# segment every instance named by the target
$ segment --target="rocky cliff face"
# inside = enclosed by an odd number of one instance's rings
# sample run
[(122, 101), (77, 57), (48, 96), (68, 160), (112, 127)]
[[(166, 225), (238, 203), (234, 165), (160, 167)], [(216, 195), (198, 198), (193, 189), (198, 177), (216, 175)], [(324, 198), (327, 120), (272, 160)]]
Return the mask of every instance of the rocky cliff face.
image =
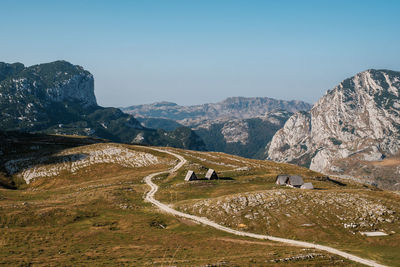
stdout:
[(28, 94), (42, 96), (48, 100), (60, 102), (68, 100), (78, 101), (86, 105), (97, 105), (96, 99), (94, 93), (94, 80), (92, 74), (81, 67), (65, 61), (57, 61), (50, 63), (42, 64), (26, 67), (20, 63), (10, 64), (0, 62), (0, 86), (15, 93), (15, 98), (27, 96)]
[(69, 103), (78, 104), (87, 108), (98, 106), (96, 100), (94, 93), (94, 82), (92, 74), (80, 67), (64, 61), (57, 61), (51, 63), (36, 65), (30, 67), (26, 67), (20, 63), (10, 64), (4, 63), (0, 63), (0, 99), (1, 115), (0, 128), (5, 129), (17, 130), (20, 129), (33, 129), (42, 127), (45, 124), (51, 123), (52, 117), (52, 112), (56, 112), (54, 109), (56, 105), (63, 105)]
[(276, 161), (297, 163), (308, 166), (314, 170), (327, 173), (346, 174), (347, 170), (343, 168), (342, 164), (336, 164), (340, 159), (355, 158), (361, 161), (377, 161), (397, 154), (400, 147), (400, 72), (385, 70), (367, 70), (345, 80), (333, 89), (327, 92), (313, 107), (308, 113), (302, 112), (294, 114), (286, 123), (283, 128), (276, 133), (268, 147), (268, 157)]
[(293, 113), (286, 111), (276, 111), (267, 113), (263, 116), (259, 116), (254, 118), (242, 119), (220, 119), (204, 121), (196, 125), (192, 128), (205, 142), (207, 150), (224, 152), (250, 158), (256, 158), (261, 159), (265, 158), (265, 147), (276, 132), (278, 130), (283, 127), (283, 126), (286, 121)]

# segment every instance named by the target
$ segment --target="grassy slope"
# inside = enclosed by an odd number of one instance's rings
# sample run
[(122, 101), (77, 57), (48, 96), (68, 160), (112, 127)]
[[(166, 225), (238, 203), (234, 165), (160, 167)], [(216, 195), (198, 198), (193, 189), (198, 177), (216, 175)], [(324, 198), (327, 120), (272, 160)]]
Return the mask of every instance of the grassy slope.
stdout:
[[(313, 259), (292, 261), (291, 265), (299, 266), (310, 265), (347, 265), (351, 263), (335, 256), (295, 247), (287, 247), (276, 243), (255, 241), (236, 237), (183, 220), (159, 213), (155, 208), (143, 201), (143, 195), (148, 189), (141, 179), (149, 173), (169, 168), (175, 160), (165, 154), (150, 152), (155, 155), (167, 159), (164, 163), (145, 168), (126, 168), (113, 164), (97, 164), (81, 169), (74, 174), (63, 172), (55, 177), (37, 179), (28, 186), (21, 186), (19, 190), (0, 189), (0, 265), (39, 266), (91, 265), (95, 266), (110, 265), (148, 266), (153, 265), (176, 265), (187, 266), (225, 263), (230, 266), (242, 266), (246, 265), (263, 266), (271, 260), (312, 253), (322, 254)], [(147, 151), (146, 147), (125, 146), (136, 151)], [(227, 175), (234, 176), (234, 172), (226, 172)], [(232, 187), (233, 192), (238, 189)]]
[(353, 177), (357, 177), (371, 184), (375, 184), (379, 187), (384, 189), (393, 190), (400, 190), (400, 178), (399, 173), (400, 159), (400, 155), (395, 155), (382, 160), (373, 162), (369, 161), (364, 161), (360, 160), (357, 156), (350, 157), (345, 159), (339, 159), (335, 161), (336, 166), (343, 169), (347, 170), (345, 174)]
[[(174, 151), (184, 156), (190, 163), (185, 165), (176, 176), (163, 179), (160, 185), (161, 189), (157, 194), (157, 199), (167, 202), (177, 202), (182, 200), (195, 199), (201, 199), (242, 192), (280, 188), (279, 186), (275, 185), (275, 179), (278, 174), (298, 174), (304, 177), (305, 182), (313, 182), (314, 186), (321, 189), (334, 188), (344, 188), (335, 183), (329, 181), (319, 173), (291, 164), (277, 163), (266, 161), (252, 160), (216, 152), (200, 152), (174, 149)], [(182, 179), (188, 170), (194, 170), (199, 178), (204, 177), (209, 167), (215, 169), (221, 178), (220, 180), (204, 180), (186, 183)], [(358, 184), (352, 183), (345, 186), (347, 188), (361, 188)], [(171, 194), (175, 195), (171, 201)]]
[[(161, 189), (157, 196), (160, 200), (174, 204), (177, 208), (196, 215), (203, 216), (237, 229), (246, 229), (251, 232), (264, 233), (283, 237), (315, 242), (328, 245), (348, 251), (355, 254), (394, 266), (400, 262), (398, 251), (400, 244), (400, 223), (399, 219), (400, 209), (398, 205), (400, 198), (395, 194), (385, 191), (378, 191), (373, 188), (346, 181), (346, 187), (319, 177), (320, 174), (292, 165), (243, 159), (221, 153), (210, 153), (175, 150), (185, 156), (191, 162), (175, 177), (165, 177), (160, 182)], [(288, 196), (298, 200), (285, 205), (283, 197), (277, 197), (273, 199), (279, 203), (276, 207), (266, 208), (263, 204), (245, 208), (237, 214), (223, 212), (223, 203), (230, 203), (227, 199), (236, 197), (233, 202), (245, 192), (261, 192), (270, 193), (279, 191), (286, 192)], [(378, 203), (395, 212), (392, 216), (384, 215), (384, 219), (394, 218), (393, 222), (377, 222), (376, 218), (364, 217), (366, 223), (374, 222), (373, 228), (367, 226), (354, 229), (344, 229), (343, 223), (355, 221), (359, 215), (355, 208), (358, 204), (362, 205), (363, 201), (370, 203)], [(311, 181), (318, 190), (306, 191), (308, 196), (301, 198), (305, 194), (303, 190), (281, 187), (274, 184), (275, 178), (278, 173), (293, 173), (300, 174), (305, 178), (305, 182)], [(184, 172), (189, 169), (194, 170), (200, 177), (204, 177), (207, 168), (214, 168), (222, 176), (229, 177), (233, 180), (209, 181), (205, 180), (183, 183)], [(357, 231), (368, 231), (382, 229), (388, 233), (395, 232), (385, 237), (364, 237)], [(260, 210), (268, 212), (269, 225), (263, 216), (253, 219), (249, 219), (243, 216)], [(340, 198), (331, 205), (324, 195), (331, 196), (344, 195), (345, 202), (340, 203)], [(325, 204), (317, 205), (312, 200), (318, 198), (324, 200)], [(350, 219), (341, 221), (337, 218), (344, 213)], [(192, 208), (205, 200), (207, 204), (196, 208)], [(250, 167), (249, 170), (232, 171), (242, 167)], [(311, 227), (300, 225), (312, 223)]]

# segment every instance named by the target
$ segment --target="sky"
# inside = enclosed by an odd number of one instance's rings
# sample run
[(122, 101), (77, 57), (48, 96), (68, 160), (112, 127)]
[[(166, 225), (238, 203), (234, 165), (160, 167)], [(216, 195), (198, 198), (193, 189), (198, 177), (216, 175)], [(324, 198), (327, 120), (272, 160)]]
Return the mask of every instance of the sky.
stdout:
[(62, 59), (83, 67), (92, 73), (95, 79), (95, 94), (100, 105), (118, 107), (162, 101), (169, 101), (184, 105), (189, 105), (220, 101), (230, 96), (267, 97), (289, 100), (295, 99), (314, 103), (327, 91), (346, 78), (370, 68), (400, 70), (400, 1), (394, 0), (331, 0), (308, 1), (204, 0), (134, 0), (128, 1), (76, 0), (25, 0), (0, 0), (0, 60), (8, 63), (21, 62), (28, 66)]

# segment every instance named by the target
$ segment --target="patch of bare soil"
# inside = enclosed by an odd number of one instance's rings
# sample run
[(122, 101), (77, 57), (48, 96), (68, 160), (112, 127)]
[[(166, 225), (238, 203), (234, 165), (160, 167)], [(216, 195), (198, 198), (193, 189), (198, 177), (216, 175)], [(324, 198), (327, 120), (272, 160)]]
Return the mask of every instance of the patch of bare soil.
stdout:
[(371, 162), (373, 165), (378, 166), (399, 166), (400, 164), (400, 158), (396, 158), (398, 157), (394, 158), (391, 158), (385, 159), (381, 161), (377, 161)]

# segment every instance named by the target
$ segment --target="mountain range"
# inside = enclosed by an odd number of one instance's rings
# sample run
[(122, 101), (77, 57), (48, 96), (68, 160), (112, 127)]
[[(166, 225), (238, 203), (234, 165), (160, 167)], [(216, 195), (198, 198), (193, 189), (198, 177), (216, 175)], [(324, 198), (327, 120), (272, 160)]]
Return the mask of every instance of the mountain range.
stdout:
[(159, 102), (151, 104), (139, 105), (121, 108), (121, 110), (136, 117), (144, 117), (161, 118), (175, 120), (186, 126), (191, 126), (205, 120), (211, 120), (231, 118), (240, 119), (246, 119), (261, 116), (268, 112), (279, 110), (285, 110), (290, 112), (294, 112), (302, 110), (309, 110), (311, 105), (302, 101), (294, 100), (291, 101), (281, 100), (265, 97), (230, 97), (220, 102), (189, 106), (183, 106), (170, 102)]
[(277, 130), (281, 128), (286, 121), (294, 112), (301, 111), (306, 111), (310, 109), (311, 105), (302, 101), (293, 100), (291, 101), (281, 100), (265, 97), (231, 97), (219, 102), (200, 105), (188, 106), (181, 106), (175, 103), (167, 102), (160, 102), (151, 104), (132, 106), (120, 109), (123, 111), (136, 117), (145, 127), (160, 128), (167, 130), (172, 130), (182, 126), (190, 127), (204, 142), (207, 150), (224, 152), (241, 156), (261, 159), (265, 158), (265, 147), (269, 142)]
[(354, 179), (386, 188), (400, 189), (400, 152), (400, 73), (389, 70), (366, 70), (346, 79), (330, 90), (313, 106), (301, 101), (288, 101), (262, 97), (251, 98), (239, 97), (232, 97), (220, 102), (191, 106), (182, 106), (168, 102), (132, 106), (125, 108), (105, 108), (98, 105), (94, 92), (94, 79), (92, 74), (81, 67), (65, 61), (54, 62), (26, 67), (20, 63), (9, 64), (0, 62), (0, 132), (14, 131), (66, 135), (82, 135), (110, 140), (117, 142), (176, 147), (185, 149), (219, 151), (251, 158), (266, 159), (297, 164), (325, 174)]

